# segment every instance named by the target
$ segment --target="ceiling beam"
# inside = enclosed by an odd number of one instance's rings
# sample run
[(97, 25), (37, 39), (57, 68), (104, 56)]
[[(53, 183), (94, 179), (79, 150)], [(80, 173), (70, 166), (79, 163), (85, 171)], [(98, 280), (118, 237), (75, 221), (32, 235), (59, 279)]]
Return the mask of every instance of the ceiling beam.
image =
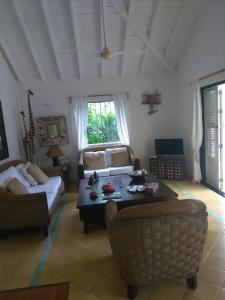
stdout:
[(45, 82), (45, 77), (38, 58), (35, 52), (32, 42), (30, 38), (29, 33), (25, 24), (18, 4), (19, 2), (16, 0), (12, 0), (12, 5), (14, 10), (20, 26), (24, 35), (25, 39), (27, 44), (32, 58), (34, 62), (38, 72), (41, 81)]
[[(151, 44), (151, 41), (153, 34), (156, 22), (156, 18), (159, 8), (159, 4), (160, 0), (155, 0), (154, 3), (153, 9), (153, 13), (152, 13), (150, 22), (148, 30), (148, 37)], [(146, 64), (149, 52), (145, 51), (145, 52), (142, 56), (142, 57), (139, 69), (139, 74), (142, 74), (143, 72), (144, 67)], [(145, 46), (144, 44), (144, 50), (148, 49), (147, 48), (146, 44)]]
[(148, 50), (152, 52), (169, 72), (174, 73), (175, 73), (175, 71), (173, 67), (169, 65), (169, 64), (163, 57), (154, 47), (152, 43), (153, 42), (150, 42), (145, 34), (143, 34), (141, 30), (139, 30), (138, 26), (135, 24), (127, 13), (123, 4), (121, 0), (108, 0), (108, 1), (111, 5), (126, 22), (131, 29), (137, 36), (146, 46)]
[[(166, 50), (165, 49), (164, 59), (167, 60), (169, 54), (175, 42), (175, 39), (178, 32), (180, 28), (181, 24), (183, 20), (184, 14), (186, 10), (188, 2), (187, 0), (184, 0), (183, 3), (180, 13), (173, 28)], [(163, 67), (162, 63), (160, 67), (160, 72), (162, 71)]]
[[(125, 56), (127, 55), (125, 55), (127, 47), (127, 40), (128, 28), (129, 28), (126, 21), (125, 22), (124, 39), (123, 52), (124, 52), (122, 56), (121, 71), (121, 76), (123, 76), (125, 72)], [(128, 16), (130, 15), (131, 7), (131, 0), (128, 0), (127, 12)]]
[(76, 61), (78, 68), (78, 75), (79, 79), (81, 79), (83, 78), (83, 74), (82, 69), (80, 55), (80, 49), (78, 41), (77, 30), (76, 32), (75, 17), (73, 11), (74, 10), (73, 5), (73, 0), (70, 0), (69, 2), (71, 15), (72, 27), (73, 34), (75, 47), (76, 51)]
[(7, 63), (15, 78), (19, 83), (22, 83), (22, 79), (21, 75), (18, 70), (13, 59), (5, 42), (3, 37), (1, 35), (0, 38), (0, 49)]
[(63, 81), (63, 76), (62, 69), (59, 62), (56, 51), (54, 44), (52, 33), (51, 29), (50, 24), (47, 13), (46, 8), (45, 0), (41, 0), (40, 3), (40, 4), (42, 11), (44, 19), (45, 24), (46, 26), (47, 32), (50, 42), (50, 43), (52, 50), (53, 55), (56, 65), (57, 70), (59, 77), (60, 80)]

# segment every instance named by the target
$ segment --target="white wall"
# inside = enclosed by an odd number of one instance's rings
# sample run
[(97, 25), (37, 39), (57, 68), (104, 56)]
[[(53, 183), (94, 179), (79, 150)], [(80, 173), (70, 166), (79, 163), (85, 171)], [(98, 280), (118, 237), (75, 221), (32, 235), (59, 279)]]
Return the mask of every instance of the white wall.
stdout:
[(0, 54), (0, 99), (2, 104), (3, 114), (5, 126), (8, 145), (9, 154), (9, 158), (0, 161), (0, 164), (12, 159), (21, 159), (21, 141), (19, 121), (19, 112), (17, 104), (18, 103), (17, 94), (19, 88), (8, 67), (1, 53)]
[[(128, 103), (128, 108), (132, 147), (137, 157), (141, 158), (142, 168), (148, 168), (148, 159), (149, 155), (154, 154), (154, 139), (157, 137), (176, 137), (176, 131), (174, 119), (175, 83), (173, 76), (165, 75), (159, 76), (158, 74), (148, 78), (131, 78), (103, 80), (85, 80), (74, 82), (65, 82), (67, 83), (55, 82), (44, 84), (37, 82), (30, 82), (26, 88), (31, 88), (34, 93), (32, 100), (33, 113), (35, 117), (51, 116), (56, 115), (66, 115), (70, 138), (72, 140), (72, 135), (70, 123), (70, 116), (69, 112), (70, 106), (67, 99), (68, 96), (73, 96), (119, 92), (129, 92), (130, 99)], [(147, 90), (154, 93), (156, 89), (162, 94), (162, 104), (159, 108), (158, 112), (149, 116), (147, 113), (148, 109), (147, 105), (141, 105), (141, 94)], [(72, 142), (69, 145), (60, 146), (63, 151), (73, 164), (75, 166), (77, 162), (77, 153)], [(51, 164), (51, 160), (46, 157), (47, 147), (39, 147), (40, 164)], [(73, 169), (72, 177), (75, 178), (75, 170)], [(25, 101), (26, 96), (23, 97)]]
[(192, 177), (193, 171), (192, 160), (191, 141), (192, 119), (193, 91), (193, 87), (188, 84), (203, 76), (221, 69), (225, 67), (225, 40), (224, 36), (225, 20), (225, 0), (208, 0), (202, 13), (201, 18), (191, 38), (188, 42), (178, 67), (177, 80), (177, 121), (178, 135), (183, 136), (185, 141), (185, 146), (186, 162), (188, 175)]

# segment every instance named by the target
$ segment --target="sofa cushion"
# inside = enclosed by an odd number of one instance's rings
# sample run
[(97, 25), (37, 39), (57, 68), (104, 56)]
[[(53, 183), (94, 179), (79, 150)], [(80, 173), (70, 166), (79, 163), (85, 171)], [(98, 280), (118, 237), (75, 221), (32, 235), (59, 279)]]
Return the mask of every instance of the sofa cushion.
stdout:
[(111, 151), (111, 159), (112, 163), (111, 166), (114, 167), (118, 167), (130, 165), (130, 161), (128, 152), (126, 148), (122, 148), (121, 150), (113, 151)]
[(15, 167), (12, 166), (0, 173), (0, 186), (4, 187), (7, 183), (9, 181), (14, 178), (18, 178), (16, 179), (20, 180), (18, 172)]
[(131, 172), (132, 170), (133, 172), (133, 166), (131, 165), (127, 166), (117, 167), (110, 167), (109, 170), (110, 176), (114, 175), (127, 174)]
[(49, 208), (50, 208), (55, 199), (62, 182), (62, 180), (60, 176), (56, 176), (54, 177), (50, 177), (47, 183), (36, 186), (32, 186), (27, 190), (31, 193), (36, 193), (45, 192), (47, 197), (48, 207)]
[(27, 180), (22, 173), (22, 172), (21, 170), (24, 165), (25, 164), (21, 163), (16, 166), (16, 170), (18, 171), (18, 177), (17, 177), (20, 181), (21, 182), (22, 182), (24, 186), (28, 188), (29, 186), (30, 188), (30, 184)]
[[(109, 176), (110, 174), (109, 168), (104, 168), (106, 169), (99, 169), (96, 171), (97, 175), (101, 177), (104, 176)], [(90, 176), (91, 174), (92, 176), (95, 170), (85, 170), (84, 173), (84, 178), (89, 178)]]
[(17, 178), (12, 178), (14, 179), (9, 180), (5, 186), (5, 189), (10, 192), (14, 194), (27, 194), (29, 193), (27, 189)]
[[(106, 155), (107, 167), (111, 167), (112, 165), (112, 153), (114, 153), (127, 152), (127, 148), (125, 147), (119, 147), (117, 148), (106, 148), (105, 153), (106, 151)], [(127, 163), (129, 165), (130, 163), (131, 162)], [(129, 160), (129, 156), (128, 154), (128, 158)]]
[(84, 159), (85, 169), (90, 170), (96, 170), (103, 169), (107, 167), (106, 162), (105, 151), (97, 151), (95, 152), (85, 152), (84, 155)]
[(47, 183), (49, 178), (48, 177), (36, 164), (32, 164), (27, 168), (27, 172), (40, 184), (45, 184)]
[(33, 178), (34, 177), (30, 175), (27, 171), (28, 167), (32, 164), (30, 162), (26, 162), (21, 168), (21, 171), (23, 175), (27, 180), (30, 184), (30, 185), (34, 186), (38, 185), (37, 181)]

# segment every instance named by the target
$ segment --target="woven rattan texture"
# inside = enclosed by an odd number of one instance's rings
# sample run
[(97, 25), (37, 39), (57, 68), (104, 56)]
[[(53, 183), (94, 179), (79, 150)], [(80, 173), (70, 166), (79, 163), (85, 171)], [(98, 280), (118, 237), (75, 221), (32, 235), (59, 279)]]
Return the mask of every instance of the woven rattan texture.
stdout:
[(178, 278), (188, 278), (196, 274), (199, 268), (201, 258), (205, 242), (207, 230), (207, 213), (201, 209), (200, 212), (182, 214), (167, 216), (149, 218), (124, 221), (112, 221), (109, 227), (109, 234), (112, 250), (122, 275), (126, 280), (128, 284), (138, 285), (142, 285), (157, 281)]

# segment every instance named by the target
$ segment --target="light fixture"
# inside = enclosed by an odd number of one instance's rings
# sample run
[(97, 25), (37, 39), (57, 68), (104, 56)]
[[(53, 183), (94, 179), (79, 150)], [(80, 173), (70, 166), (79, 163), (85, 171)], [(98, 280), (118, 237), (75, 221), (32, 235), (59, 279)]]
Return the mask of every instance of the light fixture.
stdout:
[(110, 60), (113, 56), (111, 52), (108, 48), (106, 44), (106, 40), (105, 25), (103, 6), (103, 0), (101, 0), (101, 13), (102, 17), (103, 31), (104, 43), (104, 47), (101, 51), (100, 54), (100, 58), (104, 60)]
[(59, 161), (58, 157), (63, 155), (63, 153), (61, 149), (60, 149), (58, 145), (51, 145), (48, 150), (46, 154), (47, 156), (52, 157), (53, 161), (53, 166), (57, 166), (59, 165)]

